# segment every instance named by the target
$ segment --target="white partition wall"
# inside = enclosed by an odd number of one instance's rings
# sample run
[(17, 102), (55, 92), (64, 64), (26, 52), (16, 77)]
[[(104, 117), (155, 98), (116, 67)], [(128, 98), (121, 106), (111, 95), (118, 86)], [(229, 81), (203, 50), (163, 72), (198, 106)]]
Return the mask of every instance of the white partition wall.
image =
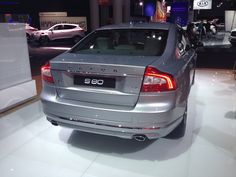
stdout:
[(30, 68), (28, 49), (26, 38), (25, 29), (25, 24), (13, 23), (9, 24), (5, 23), (0, 23), (0, 112), (4, 111), (10, 107), (29, 99), (35, 96), (36, 94), (35, 82), (36, 81), (32, 80)]
[(236, 11), (230, 10), (226, 11), (225, 12), (225, 29), (226, 31), (230, 31), (234, 28), (236, 28)]

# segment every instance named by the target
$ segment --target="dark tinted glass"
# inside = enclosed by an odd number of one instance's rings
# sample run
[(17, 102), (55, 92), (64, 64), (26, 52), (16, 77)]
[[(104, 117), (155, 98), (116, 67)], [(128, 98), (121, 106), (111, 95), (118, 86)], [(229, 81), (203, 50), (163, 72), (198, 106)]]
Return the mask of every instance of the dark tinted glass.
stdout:
[(105, 30), (97, 31), (93, 33), (86, 38), (74, 48), (73, 47), (72, 53), (91, 54), (98, 54), (119, 55), (133, 55), (154, 56), (158, 56), (162, 55), (166, 45), (167, 38), (168, 32), (167, 30), (145, 29), (117, 29), (113, 30)]
[(64, 25), (64, 29), (72, 29), (76, 27), (77, 26), (68, 25)]
[(62, 30), (63, 29), (63, 25), (58, 25), (54, 27), (53, 30)]

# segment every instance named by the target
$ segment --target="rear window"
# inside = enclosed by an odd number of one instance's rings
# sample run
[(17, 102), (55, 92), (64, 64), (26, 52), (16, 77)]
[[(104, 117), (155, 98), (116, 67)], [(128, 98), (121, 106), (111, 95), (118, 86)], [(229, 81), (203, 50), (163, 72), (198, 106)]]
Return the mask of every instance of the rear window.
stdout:
[(76, 46), (72, 49), (71, 53), (90, 54), (125, 55), (130, 55), (153, 56), (158, 56), (162, 55), (166, 45), (167, 38), (168, 32), (167, 30), (145, 29), (115, 29), (113, 30), (100, 30), (95, 32), (91, 34), (82, 41)]

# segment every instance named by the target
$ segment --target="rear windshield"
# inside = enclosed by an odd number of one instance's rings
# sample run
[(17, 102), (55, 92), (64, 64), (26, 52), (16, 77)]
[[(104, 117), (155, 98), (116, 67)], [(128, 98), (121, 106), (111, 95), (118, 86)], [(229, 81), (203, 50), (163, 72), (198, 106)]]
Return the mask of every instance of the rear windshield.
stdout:
[(72, 49), (72, 53), (88, 54), (117, 55), (130, 55), (153, 56), (158, 56), (162, 55), (166, 45), (167, 38), (168, 32), (167, 30), (147, 29), (113, 29), (111, 30), (100, 30), (95, 32), (91, 34), (82, 41), (76, 46)]

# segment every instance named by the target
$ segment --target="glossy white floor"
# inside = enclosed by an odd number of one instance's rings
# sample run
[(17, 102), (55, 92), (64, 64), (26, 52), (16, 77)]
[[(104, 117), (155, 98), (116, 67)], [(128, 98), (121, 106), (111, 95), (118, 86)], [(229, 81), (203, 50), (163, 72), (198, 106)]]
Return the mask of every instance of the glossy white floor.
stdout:
[(161, 139), (154, 141), (142, 143), (133, 141), (110, 137), (83, 133), (64, 128), (51, 126), (46, 120), (42, 110), (40, 102), (36, 102), (4, 117), (0, 118), (0, 177), (122, 177), (147, 177), (151, 176), (156, 177), (236, 177), (236, 83), (230, 71), (222, 70), (197, 70), (196, 81), (192, 89), (189, 100), (188, 123), (186, 136), (182, 139), (178, 140), (173, 140)]

